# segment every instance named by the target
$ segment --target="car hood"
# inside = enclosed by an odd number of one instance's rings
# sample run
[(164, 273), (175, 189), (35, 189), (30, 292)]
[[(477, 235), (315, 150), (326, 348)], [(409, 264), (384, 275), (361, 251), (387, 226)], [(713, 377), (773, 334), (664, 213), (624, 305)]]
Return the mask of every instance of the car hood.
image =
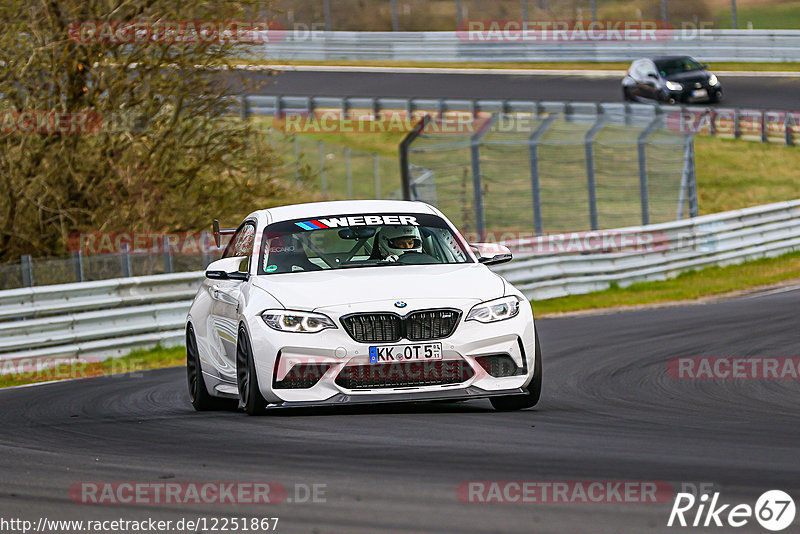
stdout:
[(694, 83), (698, 82), (702, 83), (707, 81), (711, 75), (706, 70), (702, 70), (700, 71), (691, 71), (673, 74), (666, 77), (667, 80), (682, 83)]
[(269, 293), (288, 309), (311, 310), (336, 306), (390, 300), (399, 301), (417, 299), (447, 299), (472, 300), (476, 303), (504, 296), (505, 285), (501, 277), (480, 264), (473, 264), (444, 265), (392, 266), (290, 273), (255, 277), (253, 285)]

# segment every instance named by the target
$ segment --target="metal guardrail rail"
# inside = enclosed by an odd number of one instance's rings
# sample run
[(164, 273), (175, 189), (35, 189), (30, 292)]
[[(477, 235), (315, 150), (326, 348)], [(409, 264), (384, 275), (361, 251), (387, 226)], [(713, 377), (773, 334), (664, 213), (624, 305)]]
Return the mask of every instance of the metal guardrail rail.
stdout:
[[(203, 272), (185, 273), (0, 291), (0, 374), (10, 362), (26, 360), (105, 358), (122, 355), (133, 348), (182, 343), (185, 317), (196, 289), (203, 277)], [(646, 232), (659, 238), (653, 241), (654, 251), (635, 253), (552, 254), (519, 253), (513, 262), (494, 269), (518, 287), (531, 299), (544, 299), (605, 289), (613, 283), (625, 286), (638, 281), (663, 280), (685, 271), (715, 265), (723, 265), (800, 250), (800, 199), (662, 224), (615, 230), (621, 233)], [(550, 241), (568, 240), (571, 236), (547, 236)], [(525, 241), (512, 244), (524, 251)]]
[(657, 30), (652, 39), (632, 40), (589, 40), (585, 39), (540, 41), (501, 36), (499, 40), (483, 41), (476, 36), (470, 37), (467, 32), (363, 32), (329, 31), (301, 32), (289, 31), (280, 39), (261, 46), (254, 53), (257, 59), (309, 60), (366, 60), (419, 61), (421, 57), (428, 61), (457, 62), (525, 62), (580, 61), (584, 62), (629, 61), (646, 55), (694, 55), (705, 61), (732, 62), (783, 62), (800, 61), (800, 30), (700, 30), (688, 29)]

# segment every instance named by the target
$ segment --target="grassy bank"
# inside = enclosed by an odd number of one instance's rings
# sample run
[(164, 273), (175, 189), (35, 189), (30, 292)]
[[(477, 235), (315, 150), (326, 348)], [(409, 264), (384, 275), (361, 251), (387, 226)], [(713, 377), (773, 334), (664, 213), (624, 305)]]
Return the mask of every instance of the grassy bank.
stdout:
[(185, 364), (185, 348), (180, 346), (168, 348), (159, 347), (149, 350), (138, 350), (120, 358), (110, 358), (103, 361), (89, 362), (65, 362), (39, 369), (35, 369), (23, 366), (15, 369), (10, 363), (5, 362), (1, 368), (3, 373), (0, 377), (0, 388), (67, 379), (81, 379), (126, 373), (134, 373), (146, 370), (173, 367)]
[(684, 273), (673, 279), (662, 281), (637, 283), (624, 288), (614, 287), (607, 290), (581, 295), (574, 295), (553, 299), (533, 302), (533, 307), (537, 316), (575, 311), (630, 306), (644, 306), (677, 301), (691, 301), (767, 286), (800, 278), (800, 252), (794, 252), (777, 257), (760, 259), (737, 265), (722, 267), (713, 267)]

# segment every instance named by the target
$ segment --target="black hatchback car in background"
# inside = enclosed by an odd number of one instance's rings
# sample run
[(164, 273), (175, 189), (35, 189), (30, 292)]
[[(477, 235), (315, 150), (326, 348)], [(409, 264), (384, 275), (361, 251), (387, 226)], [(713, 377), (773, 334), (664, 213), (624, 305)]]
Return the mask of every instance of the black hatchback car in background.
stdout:
[(669, 56), (650, 59), (646, 58), (634, 60), (622, 82), (623, 95), (626, 100), (635, 101), (646, 99), (669, 104), (704, 102), (717, 102), (723, 99), (723, 90), (718, 78), (707, 70), (707, 66), (699, 63), (689, 56)]

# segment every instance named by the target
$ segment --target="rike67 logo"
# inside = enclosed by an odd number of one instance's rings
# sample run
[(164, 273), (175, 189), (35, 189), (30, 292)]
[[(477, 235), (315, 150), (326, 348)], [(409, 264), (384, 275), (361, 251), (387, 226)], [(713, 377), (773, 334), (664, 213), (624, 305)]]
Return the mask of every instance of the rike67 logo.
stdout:
[(694, 527), (729, 527), (738, 528), (746, 525), (754, 519), (764, 528), (771, 531), (781, 531), (789, 527), (794, 522), (796, 511), (794, 500), (787, 493), (780, 490), (771, 490), (762, 494), (756, 502), (754, 507), (743, 503), (737, 504), (723, 503), (720, 498), (720, 493), (716, 492), (711, 495), (705, 493), (697, 497), (691, 493), (677, 493), (667, 526)]

